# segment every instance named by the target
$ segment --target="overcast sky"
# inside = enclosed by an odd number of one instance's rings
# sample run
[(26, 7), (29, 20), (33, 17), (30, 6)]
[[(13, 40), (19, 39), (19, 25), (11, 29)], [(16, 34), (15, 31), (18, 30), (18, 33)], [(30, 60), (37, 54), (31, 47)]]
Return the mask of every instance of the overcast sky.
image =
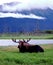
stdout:
[[(45, 9), (49, 8), (53, 10), (53, 0), (0, 0), (0, 5), (2, 5), (2, 7), (0, 6), (1, 7), (0, 10), (3, 11), (7, 11), (11, 13), (7, 13), (10, 15), (8, 15), (4, 13), (0, 12), (0, 17), (10, 17), (11, 15), (11, 17), (15, 15), (16, 18), (31, 18), (31, 13), (28, 15), (27, 16), (22, 14), (16, 13), (17, 14), (13, 13), (10, 12), (18, 11), (29, 10), (29, 11), (33, 9)], [(39, 16), (33, 14), (32, 13), (32, 18), (33, 18), (39, 19), (45, 19), (45, 17), (41, 17), (40, 15), (40, 18), (39, 17)], [(3, 3), (12, 3), (10, 2), (15, 2), (11, 5), (5, 4)]]

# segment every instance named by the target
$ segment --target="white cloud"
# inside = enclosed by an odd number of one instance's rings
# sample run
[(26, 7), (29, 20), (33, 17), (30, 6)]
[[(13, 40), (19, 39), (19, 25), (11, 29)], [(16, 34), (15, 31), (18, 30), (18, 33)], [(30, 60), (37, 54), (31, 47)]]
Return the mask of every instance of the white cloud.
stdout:
[(21, 0), (20, 1), (18, 0), (0, 0), (0, 4), (7, 3), (13, 2), (18, 1), (16, 2), (21, 2)]
[(1, 13), (0, 11), (0, 18), (9, 17), (20, 18), (28, 18), (39, 19), (45, 19), (45, 17), (37, 16), (33, 14), (26, 15), (17, 13), (16, 14), (14, 13)]
[(13, 6), (3, 5), (3, 10), (9, 11), (13, 11), (18, 10), (19, 11), (26, 10), (30, 10), (36, 8), (40, 9), (38, 8), (44, 9), (49, 8), (53, 9), (53, 0), (0, 0), (0, 4), (13, 2), (22, 2), (19, 4), (17, 4)]
[[(25, 18), (26, 17), (27, 18), (28, 17), (28, 18), (36, 18), (39, 19), (39, 18), (42, 19), (42, 17), (39, 16), (37, 16), (33, 14), (30, 14), (30, 15), (23, 15), (23, 14), (18, 14), (18, 11), (23, 11), (23, 10), (32, 10), (32, 9), (46, 9), (49, 8), (53, 10), (53, 0), (0, 0), (0, 5), (2, 5), (2, 7), (0, 6), (1, 8), (0, 8), (0, 12), (2, 12), (2, 11), (4, 12), (4, 11), (7, 11), (7, 12), (17, 12), (17, 14), (14, 13), (2, 13), (2, 15), (0, 14), (0, 17), (10, 17), (11, 16), (11, 17), (18, 17), (18, 18), (21, 17), (21, 18)], [(11, 3), (11, 2), (14, 2), (13, 4), (15, 5), (4, 4), (4, 3)], [(18, 16), (20, 16), (18, 17)], [(45, 18), (43, 17), (43, 18)], [(16, 3), (15, 2), (16, 2)], [(15, 4), (14, 4), (15, 3)], [(13, 16), (12, 15), (13, 15)]]

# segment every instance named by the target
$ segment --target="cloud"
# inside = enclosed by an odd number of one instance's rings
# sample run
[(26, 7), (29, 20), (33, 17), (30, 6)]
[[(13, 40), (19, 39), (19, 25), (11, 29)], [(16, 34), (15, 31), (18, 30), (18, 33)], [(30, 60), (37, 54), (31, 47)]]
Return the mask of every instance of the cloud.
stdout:
[[(2, 7), (3, 11), (11, 11), (9, 12), (15, 11), (19, 11), (26, 10), (39, 9), (47, 9), (48, 8), (53, 9), (53, 0), (0, 0), (0, 4), (4, 7), (3, 8)], [(21, 2), (18, 4), (16, 4), (12, 6), (10, 6), (6, 4), (3, 3), (10, 3), (11, 2)]]
[(16, 14), (14, 13), (1, 13), (0, 11), (0, 18), (9, 17), (20, 18), (27, 18), (38, 19), (45, 19), (45, 17), (37, 16), (33, 14), (26, 15), (17, 13)]
[[(20, 17), (23, 18), (28, 18), (26, 17), (30, 18), (43, 19), (44, 19), (44, 17), (38, 16), (37, 16), (34, 14), (33, 13), (28, 15), (19, 14), (18, 12), (22, 13), (22, 11), (27, 12), (25, 11), (29, 11), (30, 14), (31, 12), (31, 10), (36, 9), (45, 9), (49, 8), (53, 10), (53, 0), (0, 0), (0, 12), (8, 12), (10, 13), (1, 13), (3, 14), (0, 13), (0, 17), (11, 17), (9, 16), (18, 18)], [(17, 12), (16, 14), (14, 13)], [(13, 13), (12, 14), (12, 12), (13, 12)], [(14, 16), (12, 16), (12, 15), (13, 15)]]
[(21, 0), (20, 1), (18, 0), (0, 0), (0, 4), (7, 3), (18, 1), (18, 2), (23, 1)]

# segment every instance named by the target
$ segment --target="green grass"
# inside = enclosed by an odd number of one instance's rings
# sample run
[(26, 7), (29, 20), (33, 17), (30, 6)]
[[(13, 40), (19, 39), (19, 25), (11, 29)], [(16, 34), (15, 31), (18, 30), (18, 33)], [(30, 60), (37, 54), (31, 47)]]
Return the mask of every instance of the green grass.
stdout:
[(15, 47), (0, 47), (0, 65), (53, 65), (53, 45), (40, 45), (44, 48), (45, 52), (43, 53), (20, 53), (18, 49)]
[(22, 39), (32, 38), (33, 39), (53, 39), (53, 34), (44, 34), (32, 35), (22, 35), (24, 34), (17, 35), (13, 35), (9, 34), (11, 35), (5, 34), (1, 35), (0, 34), (0, 39), (9, 39), (13, 38)]

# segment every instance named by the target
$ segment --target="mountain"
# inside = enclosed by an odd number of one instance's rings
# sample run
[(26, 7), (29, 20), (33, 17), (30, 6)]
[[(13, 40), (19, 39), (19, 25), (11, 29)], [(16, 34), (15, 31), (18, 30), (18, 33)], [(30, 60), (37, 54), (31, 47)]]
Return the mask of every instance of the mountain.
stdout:
[[(16, 19), (18, 18), (6, 17), (8, 18), (0, 18), (0, 33), (5, 32), (30, 32), (35, 31), (37, 26), (37, 22), (38, 22), (39, 28), (39, 30), (53, 30), (53, 21), (45, 20), (47, 21), (43, 20), (32, 19), (24, 18), (20, 18)], [(51, 23), (52, 23), (52, 24), (51, 25)]]
[[(39, 30), (53, 30), (53, 10), (49, 8), (46, 9), (31, 9), (31, 10), (22, 10), (22, 11), (19, 11), (18, 9), (16, 9), (17, 8), (18, 4), (21, 4), (19, 2), (4, 3), (4, 4), (0, 5), (0, 13), (15, 13), (16, 14), (16, 13), (25, 14), (25, 15), (33, 14), (38, 16), (45, 17), (47, 19), (41, 20), (41, 19), (39, 20), (39, 19), (33, 19), (33, 18), (16, 18), (16, 17), (14, 18), (13, 17), (4, 17), (4, 18), (2, 18), (0, 17), (0, 33), (2, 33), (2, 32), (27, 32), (28, 31), (29, 32), (35, 31), (37, 27), (37, 24), (40, 26), (38, 28), (39, 28)], [(13, 9), (13, 7), (15, 7), (15, 10)], [(12, 10), (10, 10), (12, 8)], [(1, 17), (1, 14), (0, 14)], [(10, 8), (10, 7), (12, 7)], [(38, 22), (38, 23), (37, 23)]]

